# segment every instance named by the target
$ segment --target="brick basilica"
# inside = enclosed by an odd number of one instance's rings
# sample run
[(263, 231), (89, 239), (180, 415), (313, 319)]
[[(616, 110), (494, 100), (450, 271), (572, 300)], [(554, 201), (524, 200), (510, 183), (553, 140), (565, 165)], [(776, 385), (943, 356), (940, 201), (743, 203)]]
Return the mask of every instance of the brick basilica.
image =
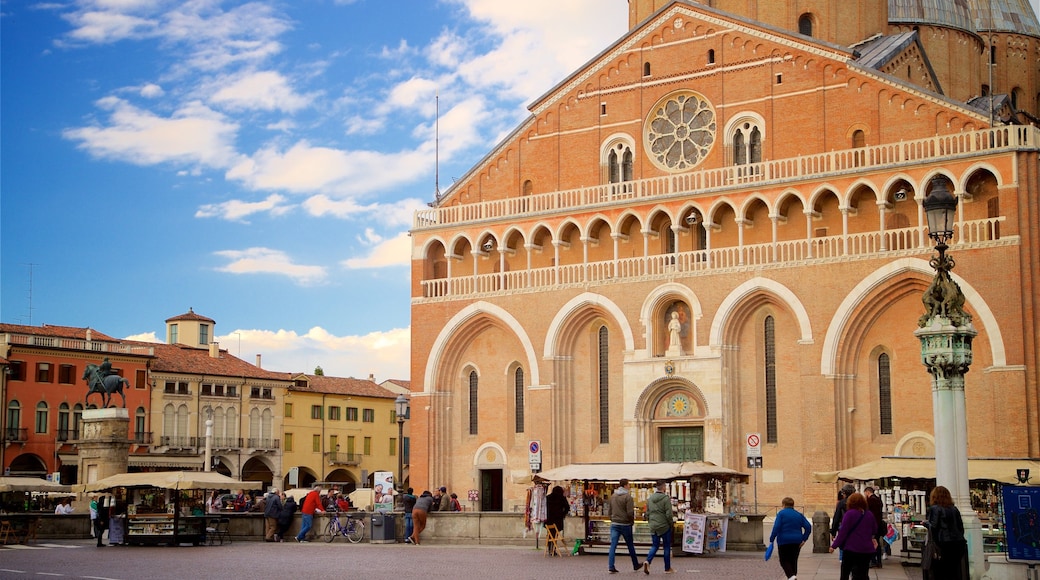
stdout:
[(478, 509), (511, 511), (522, 502), (530, 480), (529, 441), (541, 441), (543, 469), (584, 462), (706, 461), (745, 471), (746, 435), (761, 433), (763, 468), (758, 473), (758, 494), (768, 505), (789, 494), (800, 505), (833, 506), (835, 488), (814, 482), (811, 473), (850, 467), (886, 456), (934, 456), (931, 386), (915, 335), (924, 292), (934, 275), (922, 202), (940, 180), (958, 199), (956, 229), (949, 251), (978, 334), (966, 387), (969, 457), (1040, 457), (1038, 309), (1040, 206), (1037, 199), (1040, 98), (1040, 25), (1025, 0), (880, 0), (693, 1), (629, 0), (629, 32), (531, 104), (529, 117), (414, 220), (412, 235), (411, 484), (418, 490), (447, 484), (453, 491), (478, 490)]

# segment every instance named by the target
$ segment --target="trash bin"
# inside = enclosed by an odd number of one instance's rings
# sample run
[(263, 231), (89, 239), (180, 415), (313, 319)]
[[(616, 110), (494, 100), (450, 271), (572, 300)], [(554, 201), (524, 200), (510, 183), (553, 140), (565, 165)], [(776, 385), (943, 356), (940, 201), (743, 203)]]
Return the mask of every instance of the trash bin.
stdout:
[(371, 515), (370, 524), (370, 543), (376, 544), (383, 543), (396, 543), (396, 529), (394, 516), (392, 513), (380, 512), (376, 512)]

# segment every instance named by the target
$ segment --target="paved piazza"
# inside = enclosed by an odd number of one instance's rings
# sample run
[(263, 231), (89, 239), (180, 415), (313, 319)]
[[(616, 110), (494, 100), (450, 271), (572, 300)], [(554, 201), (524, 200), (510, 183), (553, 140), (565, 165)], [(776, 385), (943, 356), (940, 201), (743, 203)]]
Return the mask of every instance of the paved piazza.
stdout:
[[(425, 544), (419, 547), (401, 544), (382, 545), (314, 542), (303, 544), (291, 543), (235, 542), (231, 545), (195, 547), (95, 547), (93, 540), (43, 541), (33, 546), (0, 546), (0, 579), (52, 578), (188, 580), (198, 578), (269, 578), (284, 579), (359, 578), (370, 580), (412, 578), (463, 578), (467, 580), (498, 578), (544, 580), (551, 578), (638, 578), (644, 575), (628, 571), (628, 556), (620, 553), (617, 562), (621, 574), (607, 574), (607, 556), (596, 554), (550, 559), (532, 547), (502, 547)], [(736, 552), (706, 556), (681, 556), (672, 560), (677, 573), (668, 578), (775, 579), (784, 578), (776, 561), (764, 562), (761, 554)], [(804, 553), (800, 561), (800, 580), (838, 578), (837, 555)], [(871, 580), (900, 580), (921, 577), (919, 568), (905, 568), (891, 559), (882, 570), (871, 570)], [(663, 577), (663, 563), (658, 556), (651, 568), (651, 576)]]

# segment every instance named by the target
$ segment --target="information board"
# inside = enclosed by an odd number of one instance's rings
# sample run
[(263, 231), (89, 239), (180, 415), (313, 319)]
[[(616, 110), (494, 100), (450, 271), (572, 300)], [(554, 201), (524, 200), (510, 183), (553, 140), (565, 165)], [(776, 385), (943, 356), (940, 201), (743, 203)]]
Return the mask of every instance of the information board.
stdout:
[(1040, 487), (1010, 486), (1004, 486), (1003, 491), (1005, 538), (1008, 560), (1040, 561)]

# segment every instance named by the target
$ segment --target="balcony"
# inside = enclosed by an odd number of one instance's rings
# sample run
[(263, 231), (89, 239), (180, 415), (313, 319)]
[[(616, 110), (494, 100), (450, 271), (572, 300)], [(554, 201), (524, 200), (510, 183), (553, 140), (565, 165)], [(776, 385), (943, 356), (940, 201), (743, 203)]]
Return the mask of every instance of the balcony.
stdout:
[(56, 441), (65, 443), (63, 442), (75, 441), (79, 439), (79, 430), (62, 429), (57, 430), (57, 436)]
[(274, 451), (278, 450), (280, 447), (280, 439), (264, 438), (249, 438), (247, 440), (246, 447), (252, 449)]
[(163, 447), (179, 449), (189, 449), (196, 448), (198, 439), (196, 437), (180, 436), (161, 436), (160, 439), (159, 446)]
[(12, 345), (19, 345), (34, 346), (67, 350), (76, 350), (89, 351), (101, 353), (128, 354), (154, 356), (154, 347), (148, 346), (122, 344), (109, 342), (81, 340), (69, 338), (6, 333), (0, 341)]
[(325, 455), (329, 465), (354, 466), (359, 466), (363, 455), (359, 453), (335, 452), (326, 452)]
[(131, 439), (131, 443), (142, 446), (151, 445), (153, 438), (153, 432), (138, 432), (132, 434)]
[(939, 160), (1019, 150), (1040, 148), (1040, 129), (1029, 126), (1006, 126), (927, 138), (783, 159), (755, 164), (700, 170), (615, 184), (609, 184), (492, 201), (426, 209), (415, 212), (412, 228), (417, 231), (507, 219), (516, 220), (537, 215), (575, 213), (642, 201), (650, 202), (689, 197), (692, 193), (717, 195), (750, 187), (763, 188), (776, 184), (912, 166)]
[(212, 449), (238, 449), (242, 448), (243, 438), (225, 437), (212, 437)]
[(4, 443), (26, 443), (28, 440), (28, 428), (8, 427), (4, 429)]
[[(906, 228), (726, 247), (674, 253), (492, 273), (485, 273), (422, 281), (422, 298), (427, 299), (491, 296), (511, 292), (610, 284), (629, 281), (670, 279), (676, 276), (701, 276), (735, 271), (774, 268), (893, 256), (929, 253), (934, 249), (924, 225)], [(1000, 224), (1006, 217), (995, 217), (959, 223), (949, 247), (964, 249), (1016, 243), (1017, 236), (1000, 237)]]

